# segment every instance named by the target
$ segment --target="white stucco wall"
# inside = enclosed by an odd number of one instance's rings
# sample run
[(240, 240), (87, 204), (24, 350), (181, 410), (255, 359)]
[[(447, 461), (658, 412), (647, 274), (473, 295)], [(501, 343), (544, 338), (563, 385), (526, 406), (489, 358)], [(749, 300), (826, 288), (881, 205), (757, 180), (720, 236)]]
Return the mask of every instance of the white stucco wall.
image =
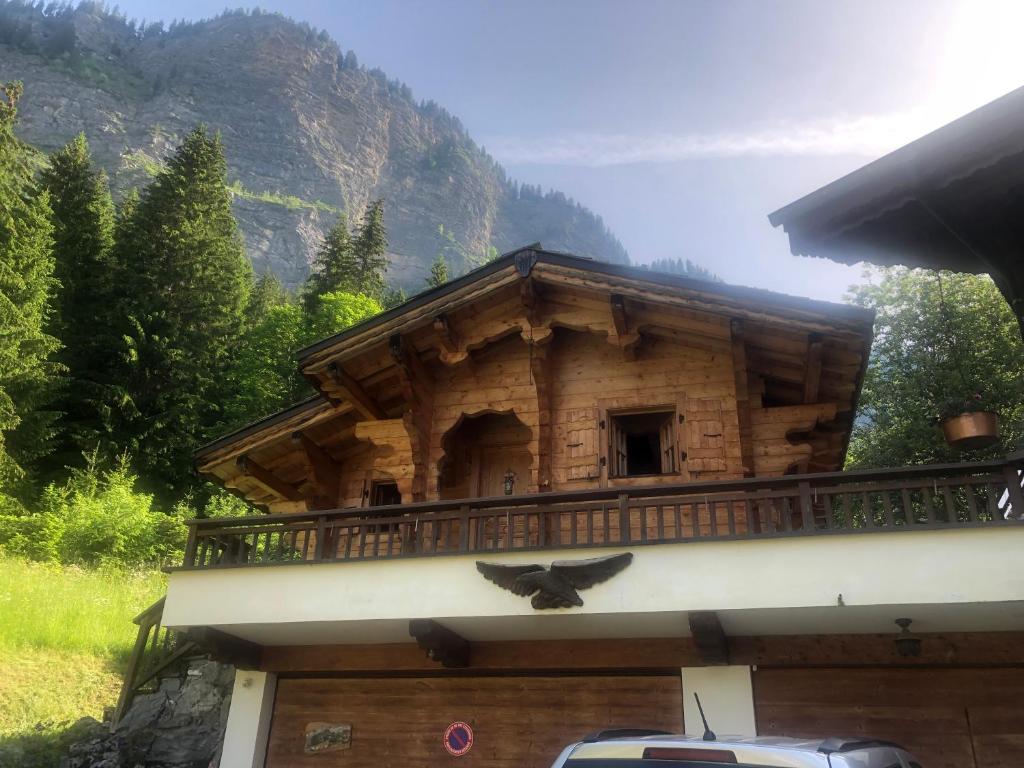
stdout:
[(267, 672), (237, 670), (232, 695), (219, 768), (263, 768), (264, 764), (276, 686), (276, 675)]
[[(709, 610), (725, 612), (836, 608), (839, 594), (851, 612), (835, 616), (854, 616), (858, 606), (981, 605), (1024, 600), (1024, 570), (1019, 567), (1024, 544), (1024, 527), (820, 536), (631, 547), (635, 562), (616, 577), (583, 593), (584, 607), (536, 613), (528, 601), (487, 582), (475, 569), (476, 556), (470, 556), (176, 572), (170, 576), (164, 619), (166, 626), (300, 625), (321, 622), (367, 623), (415, 618), (507, 619), (575, 613), (573, 619)], [(623, 550), (605, 549), (519, 553), (481, 557), (491, 562), (526, 563), (600, 556)]]
[(749, 666), (729, 665), (706, 667), (686, 667), (681, 670), (684, 705), (684, 727), (687, 734), (701, 736), (704, 731), (694, 693), (698, 694), (711, 730), (719, 737), (730, 736), (757, 736), (751, 670)]

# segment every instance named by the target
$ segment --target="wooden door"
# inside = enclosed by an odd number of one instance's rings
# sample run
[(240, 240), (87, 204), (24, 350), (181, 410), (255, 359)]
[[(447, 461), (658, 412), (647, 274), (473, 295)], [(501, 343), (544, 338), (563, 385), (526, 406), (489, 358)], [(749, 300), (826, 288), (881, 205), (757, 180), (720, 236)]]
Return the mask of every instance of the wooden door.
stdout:
[(810, 737), (833, 735), (878, 738), (898, 742), (920, 758), (924, 768), (1020, 768), (1024, 761), (1024, 669), (847, 668), (761, 669), (754, 676), (755, 704), (759, 734)]
[[(596, 730), (614, 727), (640, 727), (682, 732), (682, 695), (679, 675), (658, 676), (560, 676), (358, 679), (281, 679), (278, 684), (267, 758), (267, 768), (435, 768), (457, 761), (459, 768), (548, 768), (564, 746)], [(304, 754), (304, 731), (311, 722), (352, 725), (349, 749), (313, 754)], [(446, 726), (456, 721), (468, 722), (474, 730), (474, 743), (469, 752), (455, 759), (442, 746)]]
[(532, 458), (528, 452), (519, 447), (493, 446), (481, 448), (479, 464), (478, 496), (483, 497), (504, 495), (504, 477), (510, 469), (514, 476), (513, 494), (517, 495), (530, 492)]

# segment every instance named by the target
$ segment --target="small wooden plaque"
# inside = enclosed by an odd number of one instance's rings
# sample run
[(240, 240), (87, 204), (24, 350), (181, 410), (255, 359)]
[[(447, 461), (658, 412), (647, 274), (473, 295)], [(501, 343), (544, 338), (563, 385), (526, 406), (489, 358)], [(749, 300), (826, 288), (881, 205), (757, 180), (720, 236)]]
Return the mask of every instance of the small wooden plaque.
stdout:
[(351, 724), (343, 724), (320, 722), (310, 722), (305, 729), (305, 742), (304, 753), (309, 754), (316, 754), (349, 749), (351, 745), (352, 728)]

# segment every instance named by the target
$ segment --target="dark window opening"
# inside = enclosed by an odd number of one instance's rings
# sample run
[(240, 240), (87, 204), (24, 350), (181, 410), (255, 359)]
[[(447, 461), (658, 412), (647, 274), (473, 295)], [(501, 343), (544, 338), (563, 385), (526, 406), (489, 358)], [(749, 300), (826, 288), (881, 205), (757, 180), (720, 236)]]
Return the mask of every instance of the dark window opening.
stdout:
[(629, 477), (672, 473), (676, 471), (674, 426), (675, 411), (657, 411), (655, 412), (625, 413), (610, 416), (610, 439), (611, 477)]
[(371, 506), (377, 506), (398, 505), (402, 503), (401, 495), (396, 482), (373, 482), (371, 490)]

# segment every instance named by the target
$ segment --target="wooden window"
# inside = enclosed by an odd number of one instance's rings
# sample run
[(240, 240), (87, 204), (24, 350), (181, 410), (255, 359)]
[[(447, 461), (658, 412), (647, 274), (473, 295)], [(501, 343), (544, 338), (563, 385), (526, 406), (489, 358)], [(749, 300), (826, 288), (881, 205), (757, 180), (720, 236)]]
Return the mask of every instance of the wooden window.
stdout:
[(675, 473), (677, 471), (675, 425), (677, 418), (675, 410), (644, 409), (609, 413), (609, 477), (632, 477)]
[(397, 483), (393, 481), (374, 481), (371, 486), (370, 501), (371, 499), (371, 506), (377, 506), (398, 505), (402, 503), (401, 495), (398, 489)]

